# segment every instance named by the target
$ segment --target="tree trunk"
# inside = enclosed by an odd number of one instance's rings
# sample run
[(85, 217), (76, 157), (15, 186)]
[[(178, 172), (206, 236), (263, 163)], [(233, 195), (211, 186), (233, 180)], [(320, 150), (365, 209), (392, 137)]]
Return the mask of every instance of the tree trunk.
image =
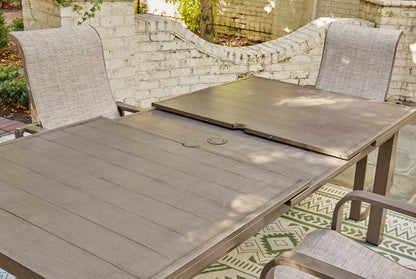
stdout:
[(213, 15), (213, 11), (212, 0), (200, 0), (201, 8), (201, 20), (200, 25), (201, 37), (206, 40), (210, 42), (212, 42), (214, 37), (214, 30)]
[(134, 1), (135, 5), (135, 14), (138, 14), (139, 12), (140, 0), (136, 0)]

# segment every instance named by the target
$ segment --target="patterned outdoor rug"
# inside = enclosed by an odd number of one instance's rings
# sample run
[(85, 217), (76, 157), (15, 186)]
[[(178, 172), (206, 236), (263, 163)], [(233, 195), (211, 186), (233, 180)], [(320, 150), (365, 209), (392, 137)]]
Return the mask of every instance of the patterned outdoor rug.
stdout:
[[(236, 248), (229, 253), (216, 263), (212, 265), (193, 279), (255, 279), (259, 278), (263, 266), (279, 253), (290, 250), (304, 238), (306, 234), (318, 228), (327, 228), (331, 226), (332, 213), (337, 201), (350, 190), (342, 187), (326, 185), (303, 201), (297, 206)], [(367, 245), (378, 252), (401, 264), (410, 268), (416, 269), (416, 219), (400, 214), (388, 211), (384, 238), (382, 243), (377, 247)], [(343, 234), (360, 241), (365, 241), (367, 220), (359, 222), (345, 221), (342, 228)], [(346, 218), (350, 205), (349, 201), (344, 208), (344, 214)]]
[[(263, 266), (279, 253), (290, 250), (303, 239), (306, 234), (318, 228), (330, 227), (333, 209), (337, 201), (350, 190), (341, 187), (326, 185), (303, 201), (297, 206), (236, 248), (196, 277), (195, 279), (258, 279)], [(382, 244), (377, 247), (367, 246), (407, 267), (416, 269), (416, 220), (407, 216), (388, 211), (384, 238)], [(344, 222), (343, 233), (359, 241), (365, 241), (367, 220), (359, 222)], [(0, 279), (15, 279), (11, 275), (0, 270)], [(350, 205), (347, 203), (344, 211), (345, 217)]]

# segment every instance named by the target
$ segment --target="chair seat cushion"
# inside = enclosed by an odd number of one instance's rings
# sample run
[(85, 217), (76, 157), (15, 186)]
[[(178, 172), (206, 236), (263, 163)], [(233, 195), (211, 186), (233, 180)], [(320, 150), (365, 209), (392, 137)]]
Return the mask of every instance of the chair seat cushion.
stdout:
[[(416, 278), (416, 271), (404, 267), (361, 244), (335, 231), (327, 229), (320, 229), (310, 233), (306, 238), (293, 249), (295, 251), (333, 265), (358, 275), (367, 278)], [(317, 278), (288, 267), (279, 266), (269, 271), (275, 276), (267, 278)]]

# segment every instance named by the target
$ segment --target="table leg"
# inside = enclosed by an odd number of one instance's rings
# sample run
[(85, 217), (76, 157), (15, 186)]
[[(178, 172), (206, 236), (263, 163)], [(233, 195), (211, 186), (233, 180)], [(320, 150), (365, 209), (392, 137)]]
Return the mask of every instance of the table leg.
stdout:
[[(389, 140), (382, 144), (379, 148), (373, 192), (381, 195), (388, 196), (391, 188), (394, 171), (396, 150), (398, 135), (396, 132)], [(378, 207), (372, 206), (371, 208), (368, 228), (367, 237), (366, 241), (377, 246), (382, 240), (384, 230), (385, 220), (385, 209)]]
[[(353, 190), (364, 190), (365, 177), (368, 157), (366, 156), (365, 156), (356, 164), (355, 175), (354, 181)], [(367, 217), (368, 211), (363, 212), (363, 215), (361, 212), (361, 201), (352, 201), (351, 203), (350, 214), (349, 219), (356, 220), (356, 221), (364, 219)]]

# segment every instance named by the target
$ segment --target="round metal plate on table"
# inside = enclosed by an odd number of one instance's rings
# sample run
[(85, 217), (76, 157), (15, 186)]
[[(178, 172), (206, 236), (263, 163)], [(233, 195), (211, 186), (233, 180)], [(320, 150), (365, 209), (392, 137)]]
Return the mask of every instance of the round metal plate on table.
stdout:
[(211, 138), (207, 139), (207, 141), (209, 144), (218, 145), (222, 145), (228, 142), (227, 141), (227, 140), (220, 138)]

